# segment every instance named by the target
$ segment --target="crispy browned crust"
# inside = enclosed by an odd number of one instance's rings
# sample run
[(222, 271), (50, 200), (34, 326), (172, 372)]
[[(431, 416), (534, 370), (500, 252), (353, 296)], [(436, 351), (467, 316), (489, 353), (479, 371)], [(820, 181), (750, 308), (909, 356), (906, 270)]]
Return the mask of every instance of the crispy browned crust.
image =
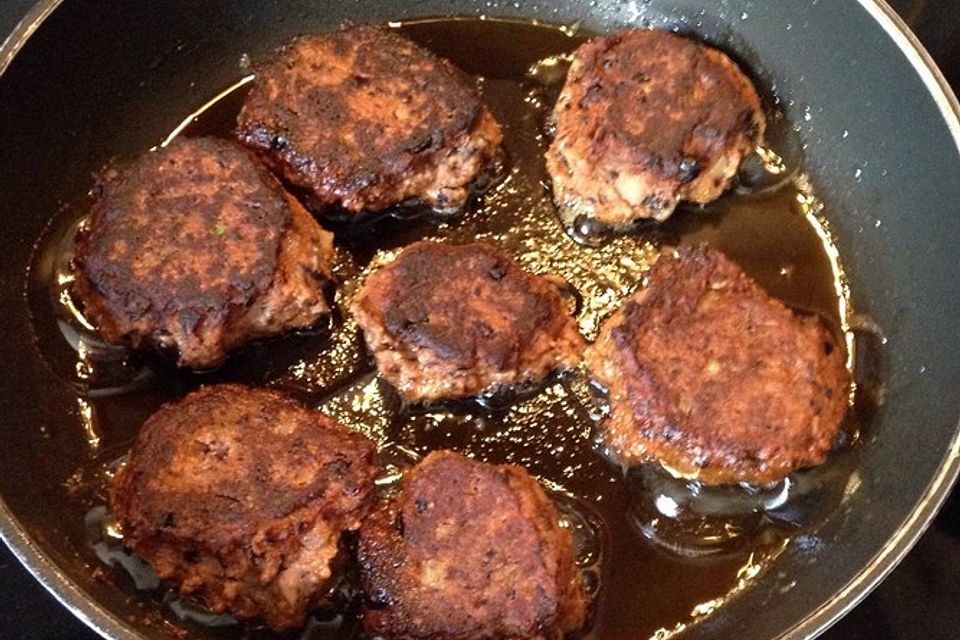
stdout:
[(178, 365), (201, 368), (219, 363), (230, 349), (248, 340), (312, 324), (329, 310), (323, 290), (331, 280), (332, 237), (264, 170), (236, 143), (209, 138), (176, 140), (167, 147), (144, 155), (128, 167), (104, 171), (87, 230), (77, 236), (74, 259), (76, 278), (73, 292), (83, 304), (84, 312), (107, 340), (137, 347), (151, 346), (178, 351)]
[(319, 210), (337, 204), (350, 211), (377, 210), (409, 200), (418, 200), (440, 209), (457, 208), (467, 199), (470, 183), (496, 159), (502, 137), (500, 128), (480, 99), (476, 86), (447, 60), (438, 57), (388, 29), (363, 25), (335, 32), (296, 38), (257, 70), (257, 79), (238, 118), (238, 137)]
[(368, 507), (374, 486), (373, 443), (320, 413), (308, 410), (276, 392), (231, 385), (206, 387), (158, 410), (144, 425), (114, 485), (111, 497), (112, 509), (122, 527), (125, 543), (151, 564), (161, 578), (217, 612), (228, 611), (242, 618), (260, 617), (272, 628), (301, 626), (308, 609), (326, 597), (342, 531), (357, 529)]
[(756, 485), (778, 480), (799, 468), (821, 463), (829, 451), (848, 405), (850, 379), (842, 350), (819, 318), (798, 315), (770, 296), (719, 251), (704, 246), (679, 250), (676, 257), (665, 256), (650, 270), (649, 283), (606, 322), (595, 345), (588, 349), (586, 360), (590, 372), (610, 390), (611, 415), (603, 427), (603, 438), (614, 456), (629, 464), (655, 459), (676, 472), (713, 484), (747, 481)]
[(393, 640), (483, 640), (558, 639), (584, 625), (585, 603), (569, 532), (559, 526), (557, 512), (537, 482), (521, 467), (484, 465), (449, 451), (433, 452), (405, 476), (400, 494), (366, 519), (361, 527), (359, 553), (364, 589), (371, 604), (363, 615), (365, 631)]
[(564, 87), (555, 109), (556, 137), (546, 155), (556, 200), (565, 215), (584, 214), (612, 225), (622, 225), (641, 218), (666, 219), (681, 199), (705, 204), (727, 189), (744, 155), (752, 151), (762, 136), (765, 122), (757, 92), (735, 63), (724, 54), (692, 39), (661, 30), (631, 29), (593, 39), (577, 49)]
[(454, 245), (423, 241), (407, 247), (394, 261), (368, 277), (350, 308), (376, 358), (379, 372), (409, 399), (417, 400), (475, 395), (497, 386), (541, 381), (554, 370), (572, 367), (579, 362), (584, 343), (556, 285), (545, 278), (529, 274), (496, 248), (482, 243)]

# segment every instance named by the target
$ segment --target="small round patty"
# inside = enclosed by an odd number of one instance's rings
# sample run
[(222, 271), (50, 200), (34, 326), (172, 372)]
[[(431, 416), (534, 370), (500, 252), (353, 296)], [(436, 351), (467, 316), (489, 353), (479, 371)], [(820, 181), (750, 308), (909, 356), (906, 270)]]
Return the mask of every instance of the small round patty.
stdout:
[(373, 443), (322, 414), (303, 407), (279, 393), (233, 385), (205, 387), (179, 401), (164, 406), (147, 420), (113, 486), (110, 504), (124, 534), (124, 543), (145, 559), (163, 579), (216, 612), (229, 612), (240, 618), (261, 618), (273, 629), (301, 626), (309, 609), (325, 600), (337, 562), (342, 532), (357, 529), (371, 499), (375, 475)]
[(598, 341), (586, 352), (587, 369), (609, 390), (610, 416), (602, 427), (602, 436), (612, 455), (627, 465), (656, 460), (674, 472), (712, 484), (743, 482), (762, 484), (780, 480), (796, 469), (821, 463), (831, 447), (848, 405), (850, 378), (843, 351), (819, 317), (797, 314), (769, 295), (721, 252), (704, 246), (679, 249), (675, 256), (664, 255), (649, 272), (649, 282), (603, 325)]
[(456, 245), (422, 241), (406, 247), (394, 261), (369, 276), (352, 303), (351, 310), (375, 356), (380, 373), (408, 399), (423, 400), (476, 395), (505, 385), (537, 383), (555, 370), (574, 367), (580, 360), (584, 344), (559, 288), (548, 279), (525, 272), (500, 250), (483, 243)]
[(362, 25), (338, 31), (296, 38), (256, 70), (257, 78), (238, 118), (238, 136), (318, 211), (336, 204), (349, 212), (374, 211), (412, 200), (440, 209), (457, 209), (467, 200), (471, 183), (497, 159), (502, 134), (499, 126), (481, 100), (476, 85), (453, 65), (386, 28)]
[(365, 519), (360, 531), (359, 556), (363, 585), (369, 603), (362, 620), (367, 633), (393, 640), (516, 640), (527, 639), (556, 640), (584, 625), (585, 601), (569, 531), (560, 527), (558, 513), (536, 480), (518, 466), (481, 464), (449, 450), (432, 453), (405, 475), (399, 494)]
[(752, 152), (764, 134), (765, 120), (756, 90), (737, 65), (723, 53), (690, 38), (659, 30), (631, 29), (592, 39), (577, 50), (555, 110), (556, 136), (546, 155), (555, 198), (562, 216), (569, 222), (581, 215), (618, 227), (640, 219), (652, 218), (661, 221), (670, 216), (680, 199), (704, 204), (717, 198), (728, 188), (744, 156)]
[(81, 301), (85, 315), (108, 341), (177, 351), (178, 365), (204, 369), (220, 362), (229, 350), (249, 340), (311, 325), (329, 311), (324, 291), (331, 281), (332, 237), (237, 143), (209, 138), (176, 139), (168, 147), (145, 154), (128, 167), (104, 171), (87, 228), (77, 235), (73, 264), (76, 277), (73, 293)]

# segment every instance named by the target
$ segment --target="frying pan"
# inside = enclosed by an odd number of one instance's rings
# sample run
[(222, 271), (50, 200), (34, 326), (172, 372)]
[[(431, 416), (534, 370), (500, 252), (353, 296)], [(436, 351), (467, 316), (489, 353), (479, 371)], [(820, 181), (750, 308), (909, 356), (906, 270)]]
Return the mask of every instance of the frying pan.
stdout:
[(480, 14), (579, 25), (597, 32), (633, 24), (679, 25), (735, 53), (763, 77), (771, 79), (788, 118), (799, 124), (808, 173), (831, 212), (830, 221), (850, 276), (855, 309), (883, 331), (859, 366), (882, 382), (883, 399), (860, 448), (858, 465), (839, 508), (815, 529), (795, 539), (756, 584), (682, 636), (690, 638), (795, 639), (813, 637), (850, 609), (894, 567), (922, 532), (947, 494), (960, 466), (960, 357), (958, 284), (960, 280), (960, 156), (960, 106), (920, 45), (884, 3), (871, 0), (722, 0), (715, 2), (680, 0), (509, 2), (418, 0), (402, 4), (385, 1), (168, 0), (154, 3), (105, 3), (98, 0), (54, 0), (39, 3), (0, 49), (0, 216), (0, 298), (3, 302), (3, 330), (0, 334), (0, 406), (3, 436), (0, 458), (0, 535), (38, 580), (78, 616), (107, 638), (168, 637), (162, 626), (146, 625), (128, 595), (97, 579), (68, 524), (80, 516), (67, 498), (75, 453), (87, 446), (74, 393), (45, 366), (32, 327), (24, 283), (34, 244), (57, 209), (88, 188), (91, 174), (116, 154), (150, 148), (199, 103), (236, 80), (241, 53), (257, 59), (294, 34), (332, 27), (346, 19), (376, 22), (415, 17)]

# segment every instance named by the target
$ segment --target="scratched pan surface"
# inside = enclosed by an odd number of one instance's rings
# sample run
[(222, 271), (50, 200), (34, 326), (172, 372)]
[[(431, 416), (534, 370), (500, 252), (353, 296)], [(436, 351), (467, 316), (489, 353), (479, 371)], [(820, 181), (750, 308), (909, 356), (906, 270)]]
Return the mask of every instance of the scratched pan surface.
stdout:
[[(93, 395), (64, 336), (56, 331), (48, 293), (57, 268), (52, 243), (74, 221), (93, 172), (112, 157), (131, 157), (162, 141), (186, 115), (244, 76), (241, 59), (260, 59), (293, 34), (334, 27), (342, 21), (406, 21), (406, 31), (478, 75), (486, 75), (485, 92), (503, 119), (523, 124), (523, 114), (508, 113), (510, 103), (533, 109), (529, 133), (540, 136), (538, 101), (549, 101), (551, 87), (512, 83), (530, 62), (571, 47), (585, 33), (632, 25), (674, 28), (698, 34), (735, 55), (750, 71), (775, 109), (796, 129), (803, 162), (845, 267), (861, 388), (872, 400), (855, 447), (838, 457), (843, 478), (812, 516), (776, 539), (777, 552), (758, 563), (754, 557), (679, 563), (654, 550), (628, 554), (636, 575), (621, 570), (614, 584), (600, 584), (596, 637), (803, 638), (813, 635), (856, 603), (905, 553), (939, 505), (957, 472), (960, 363), (958, 316), (960, 167), (956, 102), (891, 13), (873, 2), (657, 2), (480, 3), (476, 2), (180, 2), (121, 4), (71, 0), (40, 4), (0, 52), (0, 220), (0, 297), (3, 301), (0, 476), (0, 533), (36, 576), (70, 608), (108, 638), (169, 637), (174, 625), (189, 629), (191, 637), (261, 637), (257, 629), (200, 626), (181, 621), (159, 593), (136, 590), (131, 580), (102, 564), (90, 542), (97, 498), (95, 470), (116, 461), (132, 432), (111, 432), (111, 425), (133, 425), (157, 404), (199, 383), (158, 367), (137, 393)], [(793, 233), (763, 212), (783, 207), (786, 192), (752, 199), (753, 213), (738, 235), (728, 228), (746, 209), (735, 198), (705, 212), (688, 212), (668, 229), (681, 240), (710, 238), (745, 262), (754, 275), (776, 290), (761, 250), (773, 236)], [(209, 380), (234, 377), (286, 387), (308, 401), (322, 401), (337, 384), (320, 365), (306, 373), (296, 367), (304, 344), (327, 344), (338, 335), (336, 320), (329, 330), (249, 350)], [(491, 212), (480, 207), (461, 220), (442, 224), (421, 221), (377, 228), (379, 248), (388, 249), (421, 234), (460, 238), (473, 229), (509, 244), (523, 233), (484, 222)], [(532, 467), (545, 459), (484, 437), (464, 442), (461, 424), (430, 425), (430, 414), (407, 416), (422, 438), (402, 443), (422, 451), (450, 440), (482, 457), (499, 460), (508, 450)], [(451, 27), (445, 32), (414, 23), (419, 18), (480, 15), (564, 25), (566, 29)], [(509, 415), (488, 413), (494, 423), (523, 425), (524, 408), (577, 395), (574, 386), (558, 383)], [(524, 193), (506, 179), (494, 198), (529, 197), (531, 225), (549, 225), (541, 192)], [(822, 277), (809, 298), (792, 302), (845, 320)], [(588, 481), (580, 471), (568, 477), (546, 463), (534, 470), (585, 497)], [(806, 230), (810, 252), (795, 259), (817, 279), (830, 257)], [(596, 482), (617, 480), (608, 464), (568, 453), (553, 456), (590, 469)], [(232, 104), (228, 98), (193, 127), (222, 134)], [(525, 174), (539, 170), (521, 148), (518, 123), (507, 137), (515, 147), (511, 167)], [(698, 595), (700, 607), (657, 617), (672, 600), (662, 594)], [(630, 248), (641, 262), (644, 251), (674, 240), (670, 233), (653, 234)], [(315, 623), (308, 637), (350, 637), (350, 629)], [(606, 542), (605, 559), (627, 552)], [(581, 314), (581, 325), (589, 335), (591, 317)], [(372, 252), (361, 243), (352, 257)], [(551, 255), (536, 243), (535, 256)], [(489, 69), (504, 64), (502, 78)]]

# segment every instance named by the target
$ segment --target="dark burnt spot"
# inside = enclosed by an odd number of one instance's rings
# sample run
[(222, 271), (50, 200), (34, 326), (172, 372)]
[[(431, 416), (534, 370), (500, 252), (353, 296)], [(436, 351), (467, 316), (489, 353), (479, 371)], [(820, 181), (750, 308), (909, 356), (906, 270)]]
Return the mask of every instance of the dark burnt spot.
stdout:
[(375, 610), (384, 608), (390, 605), (392, 601), (389, 590), (384, 587), (378, 587), (371, 590), (366, 599), (366, 602), (369, 607)]
[(438, 141), (433, 138), (435, 136), (427, 134), (422, 136), (418, 141), (416, 138), (412, 140), (407, 150), (410, 154), (417, 154), (425, 151), (433, 147), (439, 146)]
[(682, 182), (686, 183), (691, 181), (698, 177), (702, 170), (700, 163), (694, 158), (683, 158), (678, 165), (678, 176)]
[(726, 135), (725, 131), (713, 124), (699, 124), (694, 129), (694, 135), (701, 137), (709, 141), (722, 141)]
[(326, 464), (325, 469), (329, 474), (338, 479), (346, 477), (350, 469), (350, 463), (346, 459), (339, 458)]
[(583, 108), (587, 107), (601, 98), (604, 90), (599, 82), (590, 85), (584, 92), (578, 103), (579, 107)]
[(393, 522), (393, 526), (397, 533), (402, 537), (404, 536), (406, 529), (402, 511), (398, 511), (395, 516)]
[[(204, 315), (202, 310), (188, 308), (181, 311), (178, 315), (180, 325), (188, 332), (194, 332)], [(187, 281), (186, 286), (182, 287), (181, 291), (195, 294), (198, 293), (196, 286), (190, 286), (192, 281)]]
[(426, 304), (415, 298), (400, 303), (389, 307), (384, 314), (385, 326), (389, 332), (400, 335), (409, 335), (420, 330), (420, 326), (426, 324), (429, 320), (429, 311)]
[(652, 211), (662, 211), (668, 204), (666, 200), (662, 197), (654, 195), (650, 195), (643, 199), (643, 206)]

